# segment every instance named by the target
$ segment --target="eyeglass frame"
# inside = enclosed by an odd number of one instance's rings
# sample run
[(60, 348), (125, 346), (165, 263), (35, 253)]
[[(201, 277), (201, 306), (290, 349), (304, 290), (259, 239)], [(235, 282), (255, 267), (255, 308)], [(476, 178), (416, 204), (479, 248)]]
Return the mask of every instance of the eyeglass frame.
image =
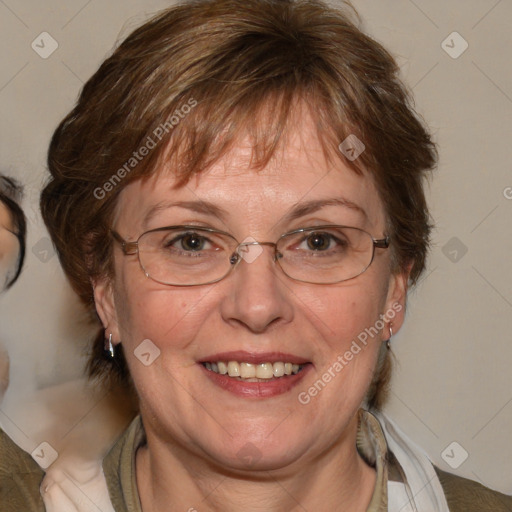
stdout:
[[(114, 240), (120, 243), (124, 256), (137, 254), (139, 265), (146, 276), (156, 282), (165, 286), (187, 287), (213, 284), (222, 280), (228, 276), (238, 265), (243, 258), (238, 254), (241, 247), (252, 245), (265, 245), (274, 247), (274, 255), (273, 259), (278, 265), (284, 275), (295, 281), (311, 284), (326, 285), (336, 284), (354, 279), (365, 272), (371, 265), (375, 259), (375, 248), (388, 249), (390, 245), (390, 238), (387, 234), (385, 238), (377, 239), (363, 229), (352, 226), (327, 224), (305, 228), (301, 228), (283, 233), (276, 242), (261, 242), (255, 241), (243, 242), (239, 242), (234, 235), (224, 231), (203, 226), (191, 225), (175, 225), (162, 227), (149, 230), (144, 232), (134, 241), (127, 241), (116, 231), (111, 229), (110, 232)], [(162, 282), (156, 279), (149, 274), (142, 264), (138, 245), (141, 238), (149, 233), (170, 230), (172, 229), (184, 229), (199, 230), (224, 235), (232, 239), (238, 244), (229, 259), (231, 265), (227, 273), (217, 279), (199, 284), (171, 284)], [(282, 238), (299, 233), (330, 228), (343, 228), (354, 229), (363, 232), (371, 238), (372, 242), (372, 255), (369, 263), (360, 273), (347, 279), (342, 280), (330, 283), (319, 283), (297, 279), (288, 275), (279, 263), (279, 259), (284, 256), (277, 251), (277, 245)], [(232, 260), (236, 255), (236, 261)]]

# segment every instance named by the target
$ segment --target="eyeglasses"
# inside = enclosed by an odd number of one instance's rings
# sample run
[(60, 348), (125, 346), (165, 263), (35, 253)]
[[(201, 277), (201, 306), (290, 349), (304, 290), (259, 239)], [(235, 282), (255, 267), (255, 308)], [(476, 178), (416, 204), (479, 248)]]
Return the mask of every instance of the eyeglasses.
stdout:
[(139, 263), (146, 276), (161, 284), (175, 286), (193, 286), (211, 284), (222, 280), (243, 260), (251, 264), (263, 251), (262, 246), (270, 246), (274, 248), (273, 260), (288, 277), (296, 281), (314, 284), (334, 284), (354, 278), (363, 273), (373, 261), (376, 248), (389, 248), (389, 238), (375, 239), (367, 232), (358, 228), (339, 225), (324, 225), (294, 230), (281, 235), (277, 242), (258, 242), (251, 238), (240, 243), (232, 234), (215, 229), (190, 225), (179, 225), (154, 229), (143, 233), (135, 242), (125, 241), (116, 231), (111, 231), (113, 238), (120, 244), (125, 255), (138, 255)]

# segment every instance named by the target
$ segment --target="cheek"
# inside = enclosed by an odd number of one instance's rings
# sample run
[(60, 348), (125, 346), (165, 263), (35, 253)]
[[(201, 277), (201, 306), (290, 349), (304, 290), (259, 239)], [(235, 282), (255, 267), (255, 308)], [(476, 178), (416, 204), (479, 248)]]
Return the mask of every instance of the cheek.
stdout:
[(19, 255), (19, 244), (17, 239), (10, 233), (0, 229), (0, 291), (4, 284), (12, 278), (16, 272)]
[(142, 274), (142, 279), (137, 274), (130, 279), (123, 280), (116, 286), (115, 301), (120, 334), (125, 350), (134, 350), (143, 340), (150, 339), (161, 351), (172, 352), (185, 348), (194, 338), (195, 333), (201, 324), (201, 303), (207, 292), (198, 288), (182, 289), (164, 288), (160, 285), (149, 280)]
[(376, 326), (381, 328), (380, 316), (383, 312), (385, 301), (385, 294), (378, 288), (355, 286), (334, 286), (324, 290), (322, 296), (312, 296), (304, 297), (302, 301), (305, 306), (302, 314), (306, 315), (311, 323), (315, 325), (316, 330), (321, 334), (325, 341), (332, 350), (341, 350), (350, 345), (351, 341), (357, 339), (359, 335)]
[(333, 429), (339, 428), (338, 420), (330, 411), (355, 411), (361, 404), (371, 382), (377, 362), (378, 353), (382, 343), (381, 322), (380, 317), (385, 300), (385, 295), (370, 288), (354, 286), (331, 289), (321, 298), (303, 302), (308, 305), (302, 310), (319, 335), (315, 343), (316, 354), (315, 373), (307, 384), (299, 389), (298, 402), (311, 408), (312, 414), (323, 418), (324, 424)]
[(312, 378), (313, 386), (300, 389), (299, 403), (310, 404), (318, 415), (323, 409), (352, 410), (359, 406), (365, 395), (373, 375), (382, 341), (383, 322), (381, 316), (384, 312), (387, 288), (382, 280), (375, 279), (368, 273), (368, 279), (361, 279), (350, 284), (326, 287), (321, 295), (311, 293), (309, 296), (303, 296), (301, 301), (304, 305), (301, 312), (318, 334), (315, 344), (316, 361), (315, 374)]

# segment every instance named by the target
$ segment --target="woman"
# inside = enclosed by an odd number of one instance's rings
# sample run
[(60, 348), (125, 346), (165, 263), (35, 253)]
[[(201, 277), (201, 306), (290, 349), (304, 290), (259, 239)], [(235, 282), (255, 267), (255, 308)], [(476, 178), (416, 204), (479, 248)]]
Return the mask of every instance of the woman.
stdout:
[(20, 276), (23, 265), (25, 254), (26, 224), (25, 216), (19, 204), (22, 194), (22, 187), (13, 179), (0, 174), (0, 293), (11, 287)]
[[(0, 294), (10, 288), (20, 276), (25, 256), (26, 222), (25, 216), (19, 204), (22, 194), (22, 187), (13, 179), (0, 174)], [(9, 383), (9, 360), (8, 353), (0, 345), (0, 405)]]
[[(19, 204), (23, 191), (21, 186), (13, 179), (0, 174), (0, 293), (4, 292), (12, 286), (19, 277), (21, 273), (25, 256), (26, 222), (25, 216)], [(0, 344), (0, 405), (9, 383), (9, 357), (7, 352)]]
[(380, 45), (359, 31), (348, 15), (317, 1), (199, 0), (168, 9), (129, 36), (86, 84), (76, 107), (57, 128), (48, 153), (51, 178), (40, 199), (43, 215), (69, 280), (83, 301), (97, 312), (102, 325), (89, 365), (90, 376), (124, 381), (139, 399), (140, 414), (102, 462), (109, 494), (115, 511), (344, 510), (358, 511), (409, 510), (511, 510), (510, 498), (439, 470), (380, 413), (389, 382), (391, 337), (403, 324), (408, 286), (416, 282), (424, 269), (430, 229), (422, 182), (436, 160), (435, 148), (426, 129), (412, 110), (393, 59)]
[[(21, 274), (25, 255), (26, 227), (26, 221), (24, 213), (19, 204), (22, 194), (22, 187), (13, 179), (0, 174), (0, 294), (12, 286)], [(0, 344), (0, 405), (9, 383), (9, 359), (7, 351)]]
[[(17, 181), (9, 177), (0, 175), (0, 294), (12, 287), (21, 274), (25, 255), (26, 233), (26, 218), (20, 205), (23, 189)], [(43, 472), (34, 462), (29, 455), (23, 452), (5, 435), (0, 426), (0, 502), (2, 510), (44, 510), (42, 499), (37, 490), (43, 476)], [(0, 406), (9, 383), (9, 359), (8, 354), (0, 345)]]

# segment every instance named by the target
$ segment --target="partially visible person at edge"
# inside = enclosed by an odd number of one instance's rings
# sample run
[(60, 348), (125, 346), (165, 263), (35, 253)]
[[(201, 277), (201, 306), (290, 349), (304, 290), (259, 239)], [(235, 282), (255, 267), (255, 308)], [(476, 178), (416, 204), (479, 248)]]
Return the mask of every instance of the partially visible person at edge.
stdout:
[[(26, 220), (21, 204), (23, 190), (21, 185), (13, 178), (0, 174), (0, 294), (6, 293), (18, 279), (22, 271), (25, 256), (26, 234)], [(21, 451), (3, 432), (1, 428), (2, 418), (0, 414), (0, 510), (5, 510), (6, 505), (9, 510), (25, 510), (27, 506), (32, 510), (39, 510), (43, 504), (41, 496), (34, 492), (43, 476), (41, 469), (37, 466), (29, 455)], [(9, 355), (1, 343), (1, 331), (0, 333), (0, 407), (9, 384)], [(31, 490), (27, 493), (23, 492), (24, 487)], [(22, 482), (21, 488), (19, 487), (20, 477)]]
[[(391, 374), (392, 337), (403, 325), (408, 287), (414, 285), (424, 270), (431, 226), (422, 183), (436, 162), (436, 149), (425, 126), (412, 107), (392, 56), (379, 44), (359, 30), (349, 5), (331, 6), (316, 0), (196, 0), (169, 8), (133, 32), (102, 65), (85, 86), (75, 108), (56, 129), (49, 151), (50, 179), (41, 196), (41, 211), (71, 285), (102, 324), (88, 366), (91, 378), (119, 379), (137, 396), (140, 412), (103, 461), (105, 488), (115, 511), (293, 511), (305, 510), (396, 511), (512, 511), (512, 498), (441, 470), (382, 413)], [(59, 483), (42, 486), (45, 504), (55, 504)], [(20, 478), (14, 493), (22, 493), (32, 484)]]
[(22, 198), (23, 190), (20, 184), (14, 179), (0, 174), (0, 293), (4, 292), (12, 286), (20, 276), (22, 270), (25, 254), (26, 228), (26, 219), (20, 204)]

